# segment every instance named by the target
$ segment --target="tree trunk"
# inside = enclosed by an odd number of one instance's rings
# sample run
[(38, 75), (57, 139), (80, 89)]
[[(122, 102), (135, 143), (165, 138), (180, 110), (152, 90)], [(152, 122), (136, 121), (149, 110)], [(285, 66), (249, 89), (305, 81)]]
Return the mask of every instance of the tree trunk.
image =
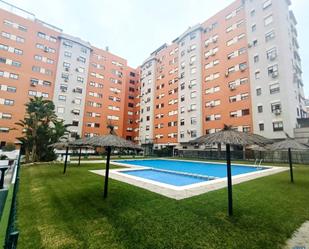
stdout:
[(27, 146), (25, 146), (25, 159), (28, 164), (30, 158), (30, 154), (29, 147)]

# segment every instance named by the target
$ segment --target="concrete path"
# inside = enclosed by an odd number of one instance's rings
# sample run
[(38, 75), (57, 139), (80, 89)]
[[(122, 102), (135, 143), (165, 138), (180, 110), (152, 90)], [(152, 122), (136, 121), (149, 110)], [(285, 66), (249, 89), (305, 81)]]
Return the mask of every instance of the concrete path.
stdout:
[(309, 221), (308, 221), (304, 223), (303, 223), (301, 227), (293, 234), (292, 238), (288, 240), (286, 246), (285, 245), (284, 249), (309, 249)]

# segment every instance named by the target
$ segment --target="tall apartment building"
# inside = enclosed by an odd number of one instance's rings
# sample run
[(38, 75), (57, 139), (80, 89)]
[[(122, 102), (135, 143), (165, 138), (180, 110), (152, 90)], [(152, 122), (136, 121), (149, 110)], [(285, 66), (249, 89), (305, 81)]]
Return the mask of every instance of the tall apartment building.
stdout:
[(139, 84), (139, 71), (128, 67), (126, 60), (110, 53), (105, 50), (97, 48), (79, 38), (63, 33), (62, 30), (37, 19), (33, 14), (4, 2), (0, 0), (0, 116), (0, 141), (2, 147), (7, 142), (17, 142), (16, 138), (22, 135), (22, 129), (14, 124), (23, 119), (25, 114), (25, 105), (32, 96), (41, 96), (54, 102), (57, 116), (71, 126), (68, 127), (71, 137), (78, 135), (82, 137), (89, 136), (102, 135), (107, 133), (107, 124), (113, 124), (117, 134), (128, 139), (136, 139), (138, 130), (136, 121), (138, 113), (136, 99), (139, 89), (135, 86)]
[(235, 129), (246, 132), (253, 132), (273, 139), (285, 137), (285, 132), (294, 137), (293, 130), (297, 125), (297, 119), (306, 117), (303, 88), (301, 77), (301, 66), (297, 40), (296, 21), (293, 13), (289, 8), (291, 2), (287, 0), (238, 0), (201, 24), (191, 27), (169, 45), (165, 44), (155, 51), (142, 65), (141, 80), (141, 117), (139, 137), (142, 144), (150, 144), (156, 147), (175, 145), (186, 146), (187, 142), (199, 136), (215, 132), (223, 128), (224, 124), (230, 125)]
[(298, 51), (296, 20), (290, 8), (290, 0), (237, 0), (204, 22), (191, 27), (169, 44), (165, 44), (157, 49), (136, 69), (127, 66), (127, 61), (78, 38), (65, 34), (59, 29), (39, 20), (32, 14), (1, 2), (0, 17), (1, 34), (0, 39), (0, 129), (1, 141), (14, 141), (21, 131), (9, 130), (17, 120), (22, 119), (24, 115), (24, 105), (31, 96), (42, 96), (55, 102), (57, 116), (71, 126), (71, 135), (90, 136), (107, 134), (106, 124), (113, 123), (119, 135), (138, 142), (150, 149), (168, 146), (185, 147), (193, 138), (221, 130), (225, 123), (240, 131), (257, 133), (269, 138), (284, 138), (286, 133), (293, 137), (298, 118), (306, 117), (300, 57)]

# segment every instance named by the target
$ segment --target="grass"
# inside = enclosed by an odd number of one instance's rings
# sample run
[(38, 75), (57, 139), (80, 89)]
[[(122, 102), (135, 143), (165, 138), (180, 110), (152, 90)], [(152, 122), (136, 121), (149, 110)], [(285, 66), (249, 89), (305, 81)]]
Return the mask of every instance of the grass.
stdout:
[(100, 169), (103, 165), (89, 164), (83, 164), (81, 167), (69, 166), (66, 176), (62, 174), (62, 165), (54, 165), (28, 166), (22, 168), (19, 197), (18, 225), (20, 232), (18, 249), (57, 248), (121, 249), (125, 248), (140, 249), (205, 249), (230, 248), (241, 249), (279, 249), (292, 234), (304, 221), (309, 219), (309, 167), (299, 166), (295, 169), (295, 184), (289, 183), (288, 172), (281, 173), (240, 184), (234, 186), (234, 218), (227, 217), (227, 196), (226, 189), (211, 192), (198, 196), (178, 201), (114, 180), (110, 180), (109, 197), (104, 201), (102, 197), (103, 187), (103, 177), (89, 172), (90, 169)]

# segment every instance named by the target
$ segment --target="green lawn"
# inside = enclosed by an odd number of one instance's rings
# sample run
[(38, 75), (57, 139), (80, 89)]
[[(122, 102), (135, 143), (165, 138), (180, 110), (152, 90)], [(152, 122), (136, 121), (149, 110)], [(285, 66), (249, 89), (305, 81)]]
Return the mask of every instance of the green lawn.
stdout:
[(100, 169), (103, 165), (87, 164), (80, 166), (69, 166), (66, 176), (62, 174), (62, 165), (27, 166), (22, 168), (19, 197), (18, 223), (20, 232), (18, 249), (55, 248), (108, 249), (121, 248), (144, 249), (189, 249), (193, 248), (208, 249), (227, 249), (231, 248), (240, 249), (272, 249), (281, 248), (286, 239), (290, 237), (294, 230), (309, 218), (309, 167), (298, 166), (295, 170), (295, 184), (289, 183), (289, 176), (287, 172), (236, 185), (234, 189), (234, 218), (227, 217), (227, 194), (226, 189), (210, 192), (202, 195), (179, 201), (173, 200), (145, 190), (114, 180), (110, 180), (109, 198), (104, 201), (102, 197), (103, 187), (103, 177), (88, 172), (89, 169)]

